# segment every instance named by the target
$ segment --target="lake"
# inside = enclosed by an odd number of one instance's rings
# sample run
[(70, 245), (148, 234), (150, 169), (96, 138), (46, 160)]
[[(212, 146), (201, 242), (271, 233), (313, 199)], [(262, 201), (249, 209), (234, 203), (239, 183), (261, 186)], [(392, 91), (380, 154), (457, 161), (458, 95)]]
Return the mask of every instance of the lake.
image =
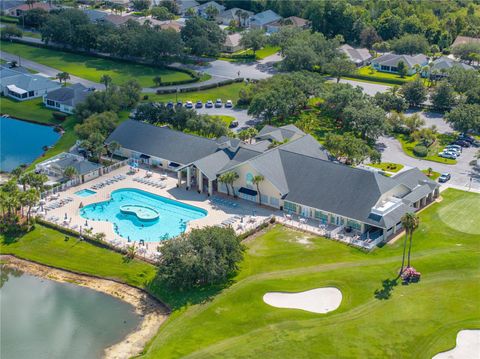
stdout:
[(30, 164), (44, 152), (43, 147), (53, 145), (60, 138), (60, 134), (54, 131), (53, 127), (28, 122), (0, 116), (0, 171), (9, 172), (23, 164)]
[(2, 267), (0, 282), (0, 326), (0, 359), (23, 359), (27, 358), (46, 359), (68, 358), (70, 359), (101, 358), (104, 349), (122, 340), (126, 335), (134, 330), (140, 322), (140, 318), (134, 311), (133, 306), (114, 297), (83, 287), (67, 283), (61, 283), (28, 275), (16, 270)]

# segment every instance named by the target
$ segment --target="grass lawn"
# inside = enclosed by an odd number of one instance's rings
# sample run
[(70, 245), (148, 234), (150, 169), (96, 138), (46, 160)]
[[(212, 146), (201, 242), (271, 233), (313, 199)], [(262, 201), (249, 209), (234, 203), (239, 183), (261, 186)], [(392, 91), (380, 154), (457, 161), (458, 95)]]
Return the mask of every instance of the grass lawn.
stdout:
[[(255, 53), (256, 57), (255, 60), (262, 60), (263, 59), (276, 53), (280, 51), (280, 47), (272, 46), (268, 45), (259, 50)], [(252, 59), (237, 59), (235, 58), (223, 57), (222, 56), (218, 58), (220, 60), (232, 62), (250, 62), (255, 61)], [(249, 49), (245, 50), (240, 50), (233, 53), (232, 55), (253, 55), (253, 50)]]
[[(421, 282), (407, 286), (399, 285), (392, 287), (390, 299), (377, 299), (374, 294), (386, 279), (393, 279), (401, 263), (402, 240), (367, 254), (341, 244), (290, 230), (278, 226), (249, 242), (246, 257), (233, 285), (209, 301), (174, 312), (146, 350), (144, 358), (177, 357), (257, 357), (261, 358), (286, 357), (361, 358), (430, 358), (437, 353), (454, 347), (458, 330), (480, 328), (480, 308), (477, 304), (480, 296), (480, 255), (478, 249), (480, 233), (475, 223), (480, 221), (480, 213), (472, 213), (471, 209), (480, 207), (480, 195), (447, 189), (442, 203), (433, 205), (420, 214), (420, 226), (414, 236), (412, 263), (422, 274)], [(343, 300), (339, 310), (326, 314), (317, 314), (296, 310), (272, 308), (262, 301), (263, 294), (270, 291), (298, 291), (334, 285), (343, 292)]]
[[(480, 296), (480, 254), (478, 250), (480, 213), (470, 209), (480, 207), (480, 195), (449, 189), (442, 193), (443, 201), (428, 208), (420, 214), (420, 225), (414, 235), (412, 263), (422, 274), (421, 282), (407, 286), (398, 285), (389, 288), (391, 296), (387, 299), (376, 299), (374, 292), (382, 288), (383, 281), (394, 278), (400, 265), (403, 240), (387, 245), (368, 254), (339, 243), (276, 226), (258, 237), (246, 243), (247, 251), (239, 272), (230, 287), (203, 290), (179, 295), (163, 289), (154, 284), (155, 267), (139, 261), (125, 262), (121, 255), (72, 238), (68, 241), (64, 241), (64, 235), (41, 226), (16, 241), (0, 237), (0, 251), (21, 257), (83, 273), (99, 275), (120, 280), (136, 286), (146, 287), (173, 307), (174, 311), (147, 348), (143, 358), (208, 357), (266, 357), (385, 358), (431, 358), (434, 354), (454, 347), (458, 330), (480, 328), (480, 308), (477, 303)], [(335, 286), (343, 292), (343, 299), (339, 309), (327, 314), (316, 314), (298, 310), (272, 308), (263, 302), (262, 297), (268, 291), (299, 291), (326, 286)], [(208, 300), (209, 294), (217, 294)]]
[(88, 80), (99, 82), (102, 75), (107, 74), (118, 84), (130, 80), (135, 79), (140, 83), (142, 87), (154, 87), (153, 77), (157, 76), (161, 76), (164, 82), (186, 80), (191, 79), (189, 75), (185, 73), (168, 69), (164, 69), (138, 64), (124, 62), (93, 57), (31, 46), (3, 41), (1, 42), (2, 51), (15, 54), (25, 58), (57, 69)]
[(228, 126), (232, 123), (231, 122), (235, 120), (235, 117), (224, 115), (216, 115), (211, 117), (217, 118), (222, 121)]
[(392, 172), (395, 173), (401, 170), (404, 166), (405, 165), (395, 163), (387, 162), (383, 162), (381, 163), (375, 163), (368, 164), (368, 166), (380, 169), (384, 171)]
[(430, 179), (435, 180), (437, 180), (438, 176), (439, 178), (441, 174), (440, 173), (435, 171), (431, 171), (430, 177), (429, 174), (429, 172), (427, 168), (426, 170), (422, 170), (423, 173), (427, 175)]
[(149, 96), (147, 101), (156, 102), (166, 102), (171, 101), (175, 102), (177, 98), (184, 102), (189, 100), (195, 103), (195, 102), (200, 100), (204, 103), (208, 100), (215, 101), (218, 97), (224, 102), (228, 100), (232, 100), (235, 105), (239, 97), (239, 91), (246, 86), (244, 83), (234, 83), (232, 84), (218, 87), (206, 90), (182, 93), (178, 93), (178, 95), (174, 93), (170, 94), (143, 94)]
[(416, 79), (416, 75), (408, 76), (406, 76), (403, 78), (399, 75), (391, 73), (383, 72), (378, 71), (373, 69), (369, 66), (365, 66), (358, 69), (358, 73), (359, 75), (370, 76), (373, 78), (391, 79), (408, 81), (412, 81)]
[(408, 156), (420, 159), (447, 164), (451, 164), (452, 165), (457, 163), (457, 161), (453, 159), (449, 159), (443, 158), (438, 156), (438, 154), (443, 149), (442, 145), (451, 142), (451, 140), (444, 138), (440, 136), (436, 144), (431, 145), (429, 149), (428, 148), (429, 154), (425, 157), (418, 157), (413, 153), (413, 149), (418, 142), (409, 139), (407, 136), (401, 134), (394, 137), (401, 143), (401, 145), (403, 150)]

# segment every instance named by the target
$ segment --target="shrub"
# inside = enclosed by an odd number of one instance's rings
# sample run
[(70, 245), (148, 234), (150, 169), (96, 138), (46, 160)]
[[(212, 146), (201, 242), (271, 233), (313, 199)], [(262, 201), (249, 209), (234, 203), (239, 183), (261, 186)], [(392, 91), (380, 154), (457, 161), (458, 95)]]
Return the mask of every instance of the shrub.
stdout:
[(416, 145), (413, 150), (413, 152), (416, 156), (421, 157), (426, 157), (428, 153), (428, 150), (426, 146), (422, 145)]
[(64, 121), (67, 117), (69, 115), (59, 112), (53, 112), (52, 115), (55, 120), (60, 121)]

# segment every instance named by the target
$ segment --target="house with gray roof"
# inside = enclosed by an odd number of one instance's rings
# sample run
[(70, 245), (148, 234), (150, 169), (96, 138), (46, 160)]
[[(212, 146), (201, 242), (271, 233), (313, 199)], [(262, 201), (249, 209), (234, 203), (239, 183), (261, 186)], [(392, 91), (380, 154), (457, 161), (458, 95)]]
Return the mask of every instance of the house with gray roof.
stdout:
[(92, 9), (84, 9), (83, 11), (87, 16), (92, 23), (104, 21), (105, 19), (109, 14), (108, 12)]
[(448, 71), (455, 67), (461, 68), (465, 70), (475, 70), (473, 67), (463, 62), (457, 61), (446, 56), (443, 56), (435, 60), (430, 63), (428, 71), (422, 71), (422, 77), (430, 77), (437, 80), (448, 76)]
[(282, 27), (292, 27), (301, 29), (305, 30), (309, 28), (310, 26), (310, 21), (307, 20), (296, 16), (289, 16), (291, 17), (283, 18), (281, 19), (270, 23), (266, 25), (266, 29), (268, 33), (275, 33), (279, 31)]
[(91, 92), (91, 90), (79, 83), (72, 85), (63, 87), (49, 92), (43, 96), (43, 101), (46, 107), (60, 111), (65, 113), (72, 114), (76, 106), (80, 103), (84, 101)]
[(405, 64), (408, 70), (407, 73), (408, 75), (412, 75), (416, 73), (416, 67), (418, 66), (422, 68), (427, 65), (429, 61), (428, 57), (422, 54), (413, 55), (399, 55), (392, 53), (387, 53), (376, 58), (371, 61), (372, 67), (378, 71), (393, 73), (398, 73), (398, 65), (401, 61)]
[[(241, 26), (246, 27), (248, 27), (250, 23), (249, 20), (254, 14), (253, 12), (235, 7), (226, 10), (219, 14), (217, 18), (218, 22), (224, 25), (230, 25), (231, 22), (234, 21), (241, 24)], [(241, 16), (240, 19), (237, 13), (240, 12), (247, 15), (244, 16), (246, 17)]]
[[(193, 8), (197, 6), (199, 6), (199, 4), (197, 1), (193, 0), (175, 0), (179, 8), (180, 13), (181, 15), (185, 15), (188, 9)], [(162, 1), (158, 1), (159, 4)]]
[(0, 74), (0, 91), (1, 95), (7, 96), (17, 100), (22, 101), (34, 98), (41, 97), (49, 92), (62, 87), (59, 83), (39, 74), (32, 74), (18, 71), (14, 68), (10, 69), (2, 67)]
[[(145, 123), (130, 120), (121, 124), (105, 142), (118, 141), (122, 147), (117, 154), (176, 172), (178, 181), (177, 186), (206, 193), (210, 196), (215, 193), (234, 194), (243, 199), (308, 218), (316, 219), (321, 223), (355, 233), (362, 240), (386, 239), (395, 234), (401, 229), (401, 217), (408, 212), (413, 212), (424, 206), (438, 196), (438, 184), (417, 169), (406, 170), (392, 177), (387, 177), (377, 172), (352, 167), (331, 161), (329, 153), (316, 140), (293, 125), (279, 127), (267, 126), (260, 130), (253, 143), (246, 143), (238, 139), (223, 137), (216, 139), (208, 139)], [(221, 175), (234, 171), (238, 176), (232, 186), (221, 182)], [(263, 180), (258, 185), (254, 183), (255, 176), (262, 176)]]
[(262, 28), (266, 29), (268, 24), (278, 21), (282, 19), (282, 17), (273, 11), (271, 10), (266, 10), (255, 15), (250, 18), (250, 28)]
[(368, 64), (373, 57), (367, 48), (354, 48), (347, 44), (345, 44), (341, 46), (340, 45), (339, 50), (346, 55), (348, 59), (354, 63), (355, 63), (355, 65), (359, 67)]
[(205, 18), (208, 18), (207, 9), (211, 7), (215, 8), (217, 10), (218, 14), (221, 14), (224, 10), (225, 12), (225, 6), (221, 5), (214, 1), (210, 1), (203, 4), (193, 7), (193, 8), (196, 12), (198, 16), (201, 16)]

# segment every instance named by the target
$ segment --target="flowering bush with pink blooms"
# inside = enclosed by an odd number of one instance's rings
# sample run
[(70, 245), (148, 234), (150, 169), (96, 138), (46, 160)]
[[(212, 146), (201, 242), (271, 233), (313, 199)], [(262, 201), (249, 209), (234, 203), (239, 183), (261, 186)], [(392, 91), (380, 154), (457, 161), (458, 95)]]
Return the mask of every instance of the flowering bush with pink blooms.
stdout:
[(415, 268), (411, 267), (407, 267), (403, 272), (401, 276), (403, 281), (408, 283), (409, 282), (417, 282), (420, 280), (421, 274), (421, 273), (416, 271)]

